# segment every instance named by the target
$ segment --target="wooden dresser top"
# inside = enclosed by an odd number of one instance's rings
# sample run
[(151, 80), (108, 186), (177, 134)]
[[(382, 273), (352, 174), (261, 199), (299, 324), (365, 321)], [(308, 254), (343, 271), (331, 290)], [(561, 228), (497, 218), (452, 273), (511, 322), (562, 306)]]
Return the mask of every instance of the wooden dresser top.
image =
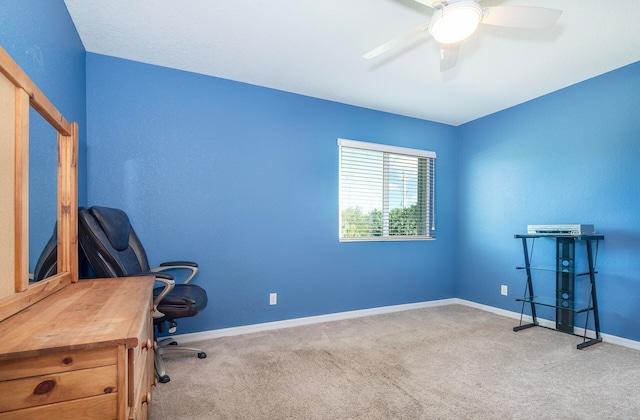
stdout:
[(80, 350), (113, 345), (125, 345), (128, 349), (137, 346), (139, 333), (144, 327), (144, 315), (151, 310), (151, 298), (154, 281), (153, 277), (133, 277), (125, 278), (81, 280), (68, 286), (0, 323), (0, 361), (70, 350)]

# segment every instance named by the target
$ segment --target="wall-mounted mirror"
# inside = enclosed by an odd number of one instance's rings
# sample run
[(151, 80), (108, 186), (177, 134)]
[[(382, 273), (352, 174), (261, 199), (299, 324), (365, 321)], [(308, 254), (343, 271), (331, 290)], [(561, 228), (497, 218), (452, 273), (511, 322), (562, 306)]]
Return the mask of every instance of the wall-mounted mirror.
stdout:
[[(77, 124), (68, 122), (4, 50), (0, 48), (0, 142), (0, 239), (0, 321), (78, 280), (77, 221), (77, 145), (78, 131)], [(43, 209), (35, 208), (32, 224), (34, 234), (47, 231), (45, 225), (49, 224), (49, 237), (53, 232), (53, 225), (57, 224), (57, 274), (37, 283), (29, 283), (30, 260), (36, 261), (41, 250), (29, 251), (30, 209), (30, 181), (34, 182), (33, 201), (37, 207), (43, 201)], [(55, 185), (53, 189), (50, 178), (40, 179), (34, 175), (30, 180), (30, 174), (43, 173), (51, 166), (49, 157), (38, 157), (39, 151), (32, 151), (34, 159), (30, 159), (30, 147), (38, 148), (41, 144), (46, 144), (41, 152), (53, 155), (56, 168)], [(55, 217), (38, 213), (51, 207), (51, 200), (45, 190), (55, 192)], [(31, 140), (29, 134), (33, 126), (36, 134)], [(33, 248), (42, 248), (42, 244), (35, 243)], [(38, 167), (30, 171), (30, 164)], [(52, 150), (49, 141), (54, 145)]]
[[(57, 211), (57, 131), (39, 114), (31, 107), (29, 117), (29, 210), (28, 214), (29, 250), (29, 267), (30, 279), (35, 270), (39, 257), (56, 229)], [(57, 270), (47, 270), (43, 275), (57, 274)]]

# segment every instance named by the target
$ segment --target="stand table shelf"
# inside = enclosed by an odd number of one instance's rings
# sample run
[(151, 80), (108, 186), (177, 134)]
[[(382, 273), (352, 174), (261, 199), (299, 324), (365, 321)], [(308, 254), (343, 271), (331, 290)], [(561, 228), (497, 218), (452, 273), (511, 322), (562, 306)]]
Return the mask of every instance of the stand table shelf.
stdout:
[[(574, 330), (574, 316), (578, 313), (587, 313), (584, 329), (583, 342), (576, 346), (580, 349), (601, 342), (595, 280), (595, 257), (593, 253), (593, 242), (597, 250), (598, 241), (604, 239), (604, 235), (544, 235), (529, 234), (525, 235), (515, 235), (515, 239), (521, 239), (523, 248), (525, 265), (516, 269), (526, 270), (527, 279), (525, 296), (515, 300), (522, 302), (521, 323), (512, 330), (517, 331), (539, 325), (536, 312), (536, 305), (556, 308), (556, 323), (555, 330), (575, 335)], [(556, 243), (556, 263), (554, 268), (537, 267), (531, 266), (527, 240), (537, 238), (554, 238)], [(556, 272), (556, 296), (535, 296), (533, 289), (532, 274), (533, 270), (544, 270)], [(576, 271), (576, 263), (575, 251), (577, 243), (584, 243), (586, 248), (588, 268), (584, 272)], [(588, 276), (589, 282), (589, 292), (585, 300), (577, 297), (575, 291), (575, 277)], [(532, 323), (522, 324), (522, 317), (526, 303), (530, 304)], [(587, 338), (587, 325), (591, 311), (593, 314), (595, 337)]]

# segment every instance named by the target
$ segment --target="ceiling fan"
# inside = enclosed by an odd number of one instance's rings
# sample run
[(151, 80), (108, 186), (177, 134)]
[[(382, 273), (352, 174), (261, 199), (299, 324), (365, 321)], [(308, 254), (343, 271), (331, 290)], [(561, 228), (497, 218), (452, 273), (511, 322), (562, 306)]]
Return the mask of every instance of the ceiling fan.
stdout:
[(413, 0), (436, 10), (430, 21), (415, 28), (383, 44), (367, 53), (362, 57), (369, 59), (376, 57), (402, 42), (427, 30), (440, 45), (440, 71), (445, 71), (454, 67), (458, 58), (460, 43), (472, 35), (480, 24), (518, 28), (540, 29), (552, 26), (562, 14), (561, 10), (529, 6), (507, 6), (481, 7), (478, 3), (482, 0), (444, 0), (440, 1), (420, 0)]

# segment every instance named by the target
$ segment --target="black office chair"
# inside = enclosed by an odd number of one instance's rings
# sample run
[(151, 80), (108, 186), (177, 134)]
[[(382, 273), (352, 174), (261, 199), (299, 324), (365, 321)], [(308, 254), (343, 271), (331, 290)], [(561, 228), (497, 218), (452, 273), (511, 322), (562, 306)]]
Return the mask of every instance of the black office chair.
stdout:
[[(29, 274), (29, 282), (38, 282), (56, 274), (57, 274), (57, 223), (55, 223), (52, 235), (43, 249), (38, 259), (34, 268), (34, 272)], [(79, 278), (87, 278), (92, 277), (89, 272), (88, 263), (82, 252), (79, 252)]]
[(56, 222), (52, 235), (46, 244), (38, 259), (34, 268), (34, 272), (30, 279), (31, 280), (36, 282), (40, 281), (57, 273), (57, 224)]
[[(164, 286), (154, 288), (154, 304), (156, 308), (154, 315), (154, 324), (159, 334), (168, 330), (170, 334), (176, 331), (176, 319), (195, 316), (207, 306), (207, 296), (204, 288), (189, 283), (199, 270), (196, 263), (183, 261), (162, 263), (158, 268), (150, 268), (145, 251), (125, 212), (118, 209), (94, 206), (95, 207), (80, 209), (78, 216), (79, 228), (78, 236), (80, 247), (96, 277), (119, 277), (145, 275), (154, 275), (157, 281), (163, 282)], [(179, 346), (171, 337), (158, 341), (155, 356), (155, 367), (158, 380), (164, 383), (171, 379), (166, 374), (162, 355), (182, 353), (195, 353), (200, 358), (206, 358), (206, 353), (197, 348)], [(164, 272), (186, 269), (189, 273), (183, 283), (175, 284), (173, 275)]]

